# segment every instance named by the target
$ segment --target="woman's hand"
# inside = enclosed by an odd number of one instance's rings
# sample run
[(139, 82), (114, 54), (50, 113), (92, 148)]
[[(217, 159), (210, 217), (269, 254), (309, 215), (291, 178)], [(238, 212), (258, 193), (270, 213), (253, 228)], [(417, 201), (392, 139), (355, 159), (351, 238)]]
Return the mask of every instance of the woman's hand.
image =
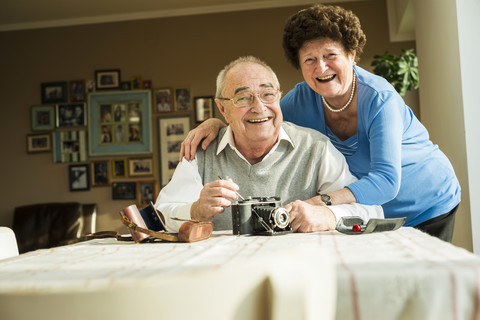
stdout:
[(203, 140), (201, 146), (204, 151), (212, 141), (217, 137), (218, 133), (221, 128), (227, 125), (220, 120), (216, 118), (212, 118), (205, 121), (196, 128), (190, 131), (185, 139), (181, 144), (180, 159), (181, 162), (184, 156), (188, 160), (194, 160), (197, 148), (201, 141)]

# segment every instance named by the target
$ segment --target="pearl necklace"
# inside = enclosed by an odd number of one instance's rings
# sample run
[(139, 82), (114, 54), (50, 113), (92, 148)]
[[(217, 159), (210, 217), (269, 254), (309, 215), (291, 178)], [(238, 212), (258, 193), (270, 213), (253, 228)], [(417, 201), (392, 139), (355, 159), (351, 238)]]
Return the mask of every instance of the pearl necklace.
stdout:
[(340, 112), (344, 110), (349, 106), (352, 101), (354, 96), (356, 80), (355, 73), (353, 73), (353, 76), (352, 89), (350, 97), (348, 101), (342, 108), (338, 109), (334, 109), (327, 103), (326, 99), (322, 96), (322, 99), (323, 103), (327, 108), (329, 110), (332, 112), (336, 113)]

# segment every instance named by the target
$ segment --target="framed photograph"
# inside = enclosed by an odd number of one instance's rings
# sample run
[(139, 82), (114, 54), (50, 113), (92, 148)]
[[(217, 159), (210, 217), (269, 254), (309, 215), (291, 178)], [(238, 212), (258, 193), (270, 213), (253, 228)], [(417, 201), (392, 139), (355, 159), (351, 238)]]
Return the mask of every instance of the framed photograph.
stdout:
[(147, 181), (142, 181), (144, 180), (137, 182), (137, 205), (141, 208), (145, 207), (146, 206), (152, 202), (154, 203), (156, 199), (158, 192), (158, 184), (155, 180)]
[(166, 185), (170, 180), (179, 161), (180, 150), (181, 148), (181, 143), (186, 137), (191, 127), (191, 121), (190, 116), (177, 116), (170, 117), (162, 117), (158, 119), (159, 140), (160, 160), (160, 179), (162, 187)]
[(151, 90), (152, 88), (152, 80), (143, 80), (143, 89), (146, 89)]
[(89, 93), (94, 92), (95, 90), (95, 80), (93, 80), (89, 79), (91, 80), (86, 80), (86, 92)]
[(112, 199), (115, 200), (135, 200), (136, 198), (136, 182), (113, 182), (112, 185)]
[(96, 70), (95, 73), (95, 78), (96, 90), (112, 90), (119, 89), (121, 80), (120, 73), (121, 73), (119, 69), (113, 69), (111, 70)]
[(66, 131), (57, 131), (52, 134), (53, 138), (53, 163), (83, 162), (87, 160), (87, 151), (86, 130), (80, 130), (76, 131), (74, 130), (70, 130)]
[(79, 164), (75, 165), (69, 165), (69, 183), (70, 191), (85, 191), (90, 189), (90, 184), (89, 171), (88, 164)]
[(112, 162), (112, 177), (115, 178), (126, 178), (127, 176), (127, 160), (123, 158), (124, 159), (113, 159)]
[(32, 106), (31, 110), (32, 128), (33, 131), (44, 131), (53, 130), (55, 127), (55, 106), (51, 105), (45, 106), (40, 105), (38, 106)]
[(92, 156), (102, 155), (131, 154), (143, 154), (152, 153), (153, 149), (152, 144), (151, 116), (152, 112), (151, 103), (151, 90), (137, 90), (133, 91), (119, 91), (108, 93), (97, 92), (89, 94), (88, 103), (89, 153)]
[(192, 109), (191, 96), (191, 90), (188, 88), (176, 88), (175, 91), (175, 110), (178, 111), (191, 111)]
[(195, 113), (195, 118), (198, 123), (202, 122), (209, 118), (213, 117), (214, 96), (206, 96), (204, 97), (195, 97), (194, 99)]
[(130, 177), (151, 176), (153, 176), (153, 158), (138, 158), (134, 159), (129, 159), (128, 162), (128, 173)]
[(70, 81), (69, 84), (70, 100), (72, 103), (81, 102), (85, 102), (86, 98), (86, 85), (84, 80), (77, 80), (73, 81)]
[(95, 161), (91, 162), (91, 170), (92, 186), (107, 186), (110, 184), (109, 165), (109, 160), (98, 160), (100, 161)]
[(87, 122), (86, 107), (86, 103), (71, 103), (69, 104), (60, 104), (56, 105), (56, 124), (57, 128), (73, 127), (82, 126), (86, 126)]
[(67, 81), (61, 82), (53, 82), (41, 83), (41, 90), (42, 104), (63, 103), (68, 102), (68, 96)]
[(158, 88), (154, 90), (154, 97), (155, 101), (154, 103), (155, 107), (154, 109), (155, 113), (159, 113), (172, 112), (173, 110), (173, 90), (170, 88)]
[(51, 151), (52, 148), (51, 143), (51, 135), (50, 133), (47, 133), (43, 134), (31, 134), (27, 135), (27, 152), (30, 153), (34, 153), (47, 152)]
[(143, 81), (141, 76), (133, 76), (130, 78), (131, 86), (131, 90), (139, 90), (143, 89)]
[(124, 91), (129, 90), (131, 90), (131, 85), (130, 81), (123, 81), (122, 80), (120, 89)]

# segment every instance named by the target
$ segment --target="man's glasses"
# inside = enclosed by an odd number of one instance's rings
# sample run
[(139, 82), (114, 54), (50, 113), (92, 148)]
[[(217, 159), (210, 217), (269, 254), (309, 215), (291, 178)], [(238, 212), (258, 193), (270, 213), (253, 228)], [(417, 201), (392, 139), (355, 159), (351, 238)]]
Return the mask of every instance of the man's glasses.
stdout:
[(279, 90), (272, 88), (268, 88), (258, 93), (254, 93), (250, 90), (246, 90), (238, 93), (232, 98), (223, 98), (221, 97), (217, 99), (233, 101), (232, 102), (235, 106), (239, 108), (250, 107), (253, 103), (256, 95), (264, 104), (269, 104), (273, 103), (277, 101), (281, 93)]

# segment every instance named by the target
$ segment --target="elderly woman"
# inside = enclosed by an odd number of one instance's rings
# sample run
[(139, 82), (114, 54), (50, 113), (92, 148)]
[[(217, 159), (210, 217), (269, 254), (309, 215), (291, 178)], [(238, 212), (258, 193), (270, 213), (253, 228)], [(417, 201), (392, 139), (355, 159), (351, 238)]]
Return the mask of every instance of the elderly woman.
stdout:
[[(315, 5), (291, 16), (285, 25), (283, 39), (283, 48), (290, 63), (301, 71), (305, 81), (296, 85), (281, 101), (284, 120), (315, 129), (328, 136), (337, 149), (343, 153), (353, 173), (359, 180), (340, 190), (318, 197), (317, 204), (339, 204), (356, 202), (361, 204), (382, 205), (386, 218), (407, 217), (406, 225), (415, 227), (447, 241), (452, 239), (455, 215), (460, 199), (460, 187), (450, 162), (438, 147), (431, 142), (427, 131), (393, 87), (384, 79), (356, 66), (366, 41), (366, 37), (361, 28), (358, 17), (349, 11), (337, 6)], [(188, 135), (182, 147), (182, 154), (189, 160), (194, 154), (194, 150), (201, 140), (209, 134), (214, 136), (217, 128), (223, 125), (212, 120)], [(202, 144), (203, 149), (213, 137), (207, 137)]]

